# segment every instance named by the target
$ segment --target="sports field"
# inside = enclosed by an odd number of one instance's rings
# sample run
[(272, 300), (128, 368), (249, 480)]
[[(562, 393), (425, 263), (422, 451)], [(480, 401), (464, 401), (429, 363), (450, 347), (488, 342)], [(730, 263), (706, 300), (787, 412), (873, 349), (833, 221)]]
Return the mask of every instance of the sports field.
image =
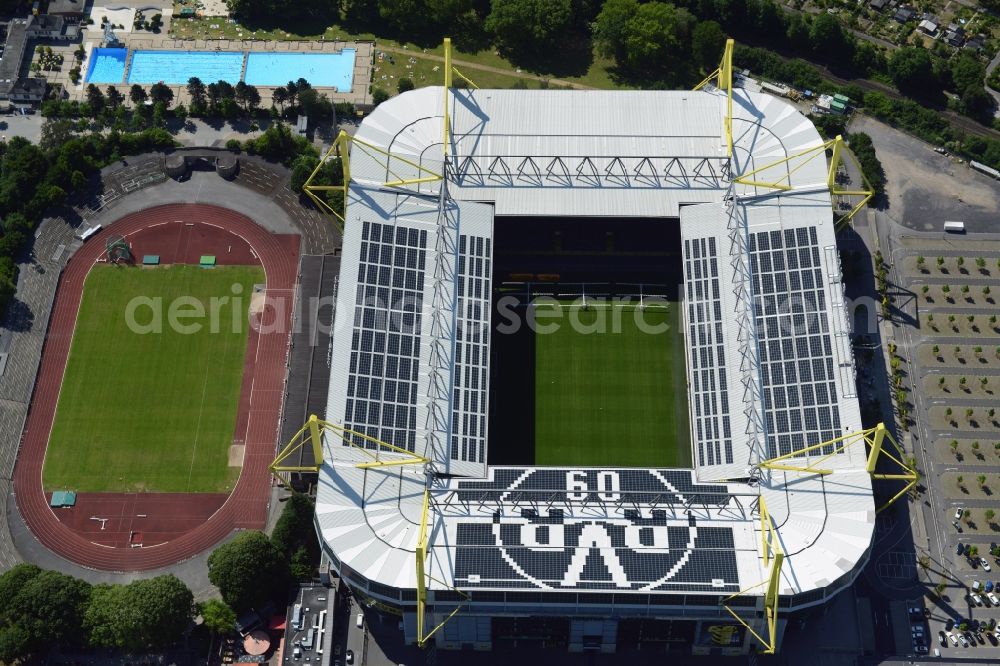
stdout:
[[(232, 489), (240, 469), (228, 466), (228, 452), (234, 432), (249, 330), (247, 313), (254, 284), (265, 281), (261, 267), (228, 266), (207, 270), (184, 264), (147, 269), (97, 265), (87, 277), (44, 466), (43, 483), (46, 490), (69, 489), (85, 492), (223, 492)], [(162, 315), (161, 331), (142, 333), (131, 331), (127, 315), (130, 301), (145, 299), (133, 312), (131, 322), (150, 326), (158, 309)], [(207, 315), (201, 318), (173, 318), (184, 327), (201, 322), (200, 331), (171, 326), (171, 304), (179, 314), (195, 312), (199, 302)], [(211, 317), (212, 298), (230, 296), (216, 303), (217, 317)], [(214, 332), (210, 323), (213, 318), (220, 323)]]
[[(683, 338), (678, 324), (678, 304), (671, 303), (666, 310), (649, 308), (637, 314), (646, 325), (668, 329), (654, 334), (637, 323), (635, 308), (600, 309), (576, 310), (572, 314), (581, 324), (571, 327), (568, 307), (551, 305), (546, 308), (561, 308), (563, 315), (556, 333), (535, 333), (535, 463), (539, 465), (584, 466), (691, 467)], [(605, 332), (585, 332), (597, 328), (599, 318), (606, 318)]]

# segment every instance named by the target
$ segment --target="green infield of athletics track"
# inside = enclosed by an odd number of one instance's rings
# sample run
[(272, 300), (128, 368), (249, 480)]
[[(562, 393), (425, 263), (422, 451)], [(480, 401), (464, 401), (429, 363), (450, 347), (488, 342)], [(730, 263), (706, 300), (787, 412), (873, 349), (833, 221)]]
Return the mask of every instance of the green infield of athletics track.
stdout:
[[(145, 268), (96, 265), (87, 277), (45, 460), (43, 479), (45, 490), (66, 489), (82, 492), (228, 492), (234, 485), (241, 468), (228, 466), (228, 452), (234, 433), (249, 331), (247, 311), (254, 284), (265, 281), (261, 267), (229, 266), (206, 269), (184, 264)], [(202, 324), (196, 333), (170, 325), (171, 304), (182, 314), (196, 311), (198, 302), (206, 316), (176, 319), (181, 325)], [(154, 311), (162, 313), (160, 331), (134, 332), (127, 315), (129, 303), (146, 303), (135, 307), (130, 322), (154, 328)], [(212, 298), (216, 299), (218, 325), (213, 333), (211, 323)]]
[[(566, 305), (546, 305), (563, 309), (556, 333), (535, 332), (535, 463), (539, 465), (617, 466), (651, 468), (691, 467), (683, 332), (680, 328), (678, 303), (665, 306), (650, 307), (637, 313), (645, 324), (666, 329), (654, 334), (637, 323), (635, 306), (619, 307), (615, 317), (607, 308), (576, 309), (571, 315), (582, 324), (575, 331)], [(604, 330), (596, 332), (599, 318), (605, 318)]]

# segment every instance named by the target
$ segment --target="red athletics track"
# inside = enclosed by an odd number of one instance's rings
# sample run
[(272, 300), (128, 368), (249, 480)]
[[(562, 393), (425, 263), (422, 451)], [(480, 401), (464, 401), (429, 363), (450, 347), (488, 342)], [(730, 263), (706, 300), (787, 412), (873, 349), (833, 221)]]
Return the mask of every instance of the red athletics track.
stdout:
[[(113, 571), (134, 571), (160, 568), (188, 558), (216, 544), (235, 528), (262, 529), (270, 488), (268, 466), (274, 455), (280, 418), (292, 312), (292, 296), (297, 273), (299, 236), (271, 234), (243, 215), (224, 208), (201, 204), (170, 204), (127, 215), (100, 232), (74, 254), (60, 279), (33, 397), (14, 474), (14, 485), (18, 507), (28, 526), (42, 544), (67, 559), (87, 567)], [(43, 463), (86, 274), (104, 255), (106, 239), (112, 235), (123, 235), (133, 246), (133, 253), (140, 262), (142, 254), (159, 254), (162, 262), (196, 263), (201, 254), (215, 254), (219, 263), (261, 263), (266, 273), (268, 305), (251, 328), (233, 443), (246, 443), (243, 468), (235, 489), (229, 496), (190, 494), (81, 494), (83, 513), (72, 509), (64, 524), (50, 507), (42, 486)], [(102, 535), (99, 521), (89, 521), (90, 514), (110, 519)], [(106, 515), (87, 513), (90, 507)], [(144, 547), (128, 547), (141, 540)]]

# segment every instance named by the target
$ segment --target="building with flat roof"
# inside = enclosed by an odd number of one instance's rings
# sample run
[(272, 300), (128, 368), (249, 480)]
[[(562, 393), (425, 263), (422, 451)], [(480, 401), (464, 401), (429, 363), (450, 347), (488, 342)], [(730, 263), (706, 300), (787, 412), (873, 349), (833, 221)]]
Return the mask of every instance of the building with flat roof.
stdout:
[[(817, 446), (862, 430), (849, 328), (831, 210), (831, 186), (823, 143), (813, 124), (789, 103), (762, 92), (734, 90), (730, 122), (725, 91), (683, 91), (453, 90), (428, 86), (382, 102), (359, 126), (350, 154), (345, 228), (325, 420), (347, 430), (351, 447), (327, 435), (318, 486), (315, 522), (326, 558), (359, 598), (385, 613), (400, 615), (407, 642), (423, 642), (430, 628), (445, 622), (433, 638), (441, 648), (488, 648), (511, 637), (608, 652), (646, 635), (696, 653), (745, 654), (772, 632), (775, 647), (785, 622), (767, 619), (821, 604), (852, 583), (869, 556), (875, 509), (865, 447)], [(527, 234), (558, 218), (567, 230), (553, 245), (559, 272), (567, 274), (575, 219), (612, 236), (635, 220), (651, 220), (677, 236), (671, 251), (683, 279), (675, 305), (684, 340), (688, 433), (657, 432), (664, 448), (690, 441), (690, 468), (515, 464), (493, 464), (491, 454), (519, 443), (490, 437), (497, 422), (531, 417), (497, 411), (498, 400), (509, 387), (493, 383), (500, 365), (534, 364), (529, 356), (497, 356), (498, 297), (528, 280), (540, 281), (561, 299), (587, 291), (556, 274), (513, 277), (497, 268), (510, 227)], [(364, 466), (373, 456), (402, 463), (404, 450), (427, 460), (421, 465)], [(824, 474), (766, 465), (782, 455), (794, 467), (823, 466)], [(598, 250), (586, 262), (641, 262)]]

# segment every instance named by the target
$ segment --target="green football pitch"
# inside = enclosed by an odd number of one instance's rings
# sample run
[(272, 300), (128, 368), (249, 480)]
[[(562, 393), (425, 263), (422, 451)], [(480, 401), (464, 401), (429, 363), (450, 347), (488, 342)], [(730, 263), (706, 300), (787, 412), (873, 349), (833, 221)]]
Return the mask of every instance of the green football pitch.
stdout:
[[(683, 336), (679, 326), (678, 304), (672, 303), (666, 308), (637, 311), (634, 307), (581, 310), (577, 305), (572, 313), (566, 305), (545, 306), (563, 311), (556, 332), (535, 334), (535, 463), (539, 465), (620, 466), (649, 468), (691, 466)], [(603, 332), (589, 332), (597, 329), (600, 317), (606, 322)], [(636, 316), (649, 326), (639, 326)], [(665, 329), (652, 333), (650, 327)], [(580, 326), (569, 325), (576, 318)]]
[[(232, 488), (240, 468), (228, 466), (228, 451), (234, 432), (249, 330), (247, 313), (254, 284), (265, 281), (261, 267), (229, 266), (207, 270), (194, 266), (174, 265), (148, 269), (97, 265), (87, 277), (45, 460), (43, 479), (46, 490), (67, 489), (85, 492), (226, 492)], [(198, 302), (204, 308), (205, 318), (172, 318), (183, 327), (201, 322), (199, 331), (171, 325), (171, 306), (180, 314), (196, 312)], [(155, 311), (162, 312), (160, 331), (136, 332), (129, 325), (140, 324), (153, 329)], [(218, 315), (213, 318), (211, 298), (230, 296), (216, 303)]]

